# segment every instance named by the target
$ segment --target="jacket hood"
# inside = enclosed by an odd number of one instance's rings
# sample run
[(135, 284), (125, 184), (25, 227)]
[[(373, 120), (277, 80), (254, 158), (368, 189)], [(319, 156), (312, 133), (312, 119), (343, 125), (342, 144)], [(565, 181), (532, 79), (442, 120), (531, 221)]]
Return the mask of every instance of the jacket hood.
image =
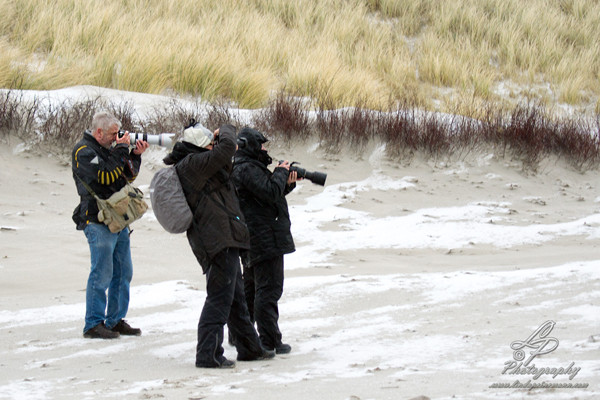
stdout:
[(262, 133), (257, 130), (248, 127), (244, 127), (238, 135), (238, 148), (237, 152), (239, 155), (243, 155), (247, 156), (251, 158), (257, 159), (261, 153), (262, 144), (267, 142), (268, 140)]
[(163, 162), (168, 165), (173, 165), (175, 164), (184, 158), (189, 154), (194, 153), (199, 153), (209, 151), (208, 149), (199, 147), (192, 144), (188, 142), (176, 142), (174, 146), (172, 151), (163, 159)]

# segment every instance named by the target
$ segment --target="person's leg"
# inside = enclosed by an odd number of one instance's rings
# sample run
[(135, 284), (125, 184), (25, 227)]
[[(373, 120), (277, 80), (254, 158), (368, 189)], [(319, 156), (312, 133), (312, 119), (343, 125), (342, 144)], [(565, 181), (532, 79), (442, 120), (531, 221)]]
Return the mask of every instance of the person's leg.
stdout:
[[(240, 257), (242, 265), (242, 273), (243, 291), (248, 312), (252, 325), (254, 325), (254, 321), (253, 312), (255, 290), (254, 285), (253, 269), (247, 267), (247, 255), (242, 253), (241, 252)], [(235, 341), (234, 336), (231, 330), (232, 329), (228, 329), (228, 341), (231, 346), (235, 346)]]
[(261, 345), (258, 335), (250, 318), (244, 293), (244, 283), (241, 277), (241, 271), (238, 262), (235, 282), (235, 289), (232, 303), (228, 321), (228, 327), (238, 354), (237, 360), (246, 361), (267, 358)]
[(243, 289), (250, 318), (251, 322), (255, 322), (254, 315), (255, 289), (254, 268), (249, 268), (245, 262), (243, 262)]
[(231, 261), (232, 257), (238, 257), (236, 249), (226, 249), (215, 256), (206, 274), (206, 286), (207, 294), (198, 325), (198, 340), (196, 352), (196, 367), (218, 367), (225, 366), (228, 361), (223, 355), (224, 351), (222, 346), (224, 327), (228, 320), (235, 289), (236, 265), (239, 269), (239, 264)]
[(278, 306), (278, 302), (282, 295), (284, 278), (283, 267), (283, 255), (253, 265), (256, 290), (254, 309), (254, 316), (262, 344), (267, 349), (274, 349), (281, 344), (281, 340), (282, 336), (278, 324), (279, 315)]
[(113, 275), (108, 290), (108, 298), (106, 322), (106, 328), (111, 329), (121, 321), (127, 314), (130, 297), (130, 284), (133, 274), (133, 270), (130, 247), (129, 229), (126, 228), (117, 234), (117, 240), (113, 256)]
[(106, 291), (108, 289), (113, 273), (113, 253), (116, 243), (116, 239), (117, 235), (113, 233), (104, 225), (90, 223), (84, 230), (89, 245), (91, 257), (91, 267), (86, 289), (86, 309), (84, 333), (98, 325), (104, 323), (106, 316), (106, 306), (107, 302)]

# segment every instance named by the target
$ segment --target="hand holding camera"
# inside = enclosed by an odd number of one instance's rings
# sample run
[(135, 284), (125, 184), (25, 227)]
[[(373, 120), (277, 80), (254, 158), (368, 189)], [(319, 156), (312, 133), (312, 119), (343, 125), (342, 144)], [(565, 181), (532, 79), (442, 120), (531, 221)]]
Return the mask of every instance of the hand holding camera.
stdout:
[(135, 148), (133, 151), (133, 153), (137, 155), (141, 155), (149, 146), (149, 142), (138, 139), (135, 144)]
[(287, 160), (280, 160), (277, 167), (285, 168), (285, 169), (289, 171), (290, 167), (289, 161)]
[(290, 185), (294, 183), (299, 180), (303, 180), (303, 177), (298, 177), (298, 172), (294, 169), (290, 169), (291, 165), (288, 160), (280, 160), (280, 161), (277, 167), (285, 168), (285, 169), (289, 171), (288, 179), (286, 184)]
[(117, 136), (115, 140), (116, 144), (130, 144), (130, 136), (128, 131), (120, 130), (119, 129)]
[(123, 130), (119, 130), (116, 141), (117, 144), (124, 143), (132, 145), (137, 147), (137, 141), (141, 141), (146, 142), (150, 145), (156, 145), (160, 146), (167, 147), (171, 146), (175, 133), (146, 134), (148, 133), (133, 133), (131, 134), (127, 131)]

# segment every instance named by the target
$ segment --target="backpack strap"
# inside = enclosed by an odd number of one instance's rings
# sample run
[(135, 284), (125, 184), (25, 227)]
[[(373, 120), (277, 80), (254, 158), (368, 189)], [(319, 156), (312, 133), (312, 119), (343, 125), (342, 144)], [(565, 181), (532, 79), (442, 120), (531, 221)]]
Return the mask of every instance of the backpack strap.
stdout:
[(217, 201), (214, 197), (210, 196), (210, 193), (214, 192), (214, 190), (210, 192), (206, 192), (207, 195), (209, 199), (213, 201), (213, 203), (223, 210), (229, 217), (236, 220), (241, 222), (241, 220), (240, 216), (235, 214), (225, 207), (225, 205), (220, 202)]
[(229, 217), (233, 219), (241, 222), (241, 219), (239, 215), (237, 215), (228, 209), (223, 203), (216, 200), (211, 194), (217, 191), (223, 187), (231, 183), (228, 182), (224, 183), (214, 183), (214, 181), (207, 181), (201, 190), (194, 194), (198, 197), (195, 202), (194, 214), (198, 208), (199, 203), (203, 196), (205, 196), (213, 202), (217, 206), (223, 210)]

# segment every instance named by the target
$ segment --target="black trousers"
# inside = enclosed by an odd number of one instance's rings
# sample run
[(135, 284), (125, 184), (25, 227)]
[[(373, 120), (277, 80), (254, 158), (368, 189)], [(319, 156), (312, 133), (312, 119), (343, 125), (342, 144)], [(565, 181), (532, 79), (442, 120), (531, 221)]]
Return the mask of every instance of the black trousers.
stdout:
[(278, 302), (282, 295), (284, 282), (284, 256), (282, 255), (274, 258), (268, 259), (252, 265), (251, 268), (244, 267), (244, 289), (249, 311), (251, 318), (255, 321), (262, 345), (267, 349), (273, 349), (282, 344), (282, 336), (278, 324), (279, 315)]
[(196, 365), (208, 367), (221, 365), (225, 359), (223, 345), (224, 324), (227, 324), (229, 331), (233, 337), (239, 358), (249, 358), (263, 354), (259, 338), (250, 319), (245, 301), (238, 249), (228, 248), (215, 256), (206, 274), (206, 286), (207, 296), (200, 317), (198, 325), (198, 340), (196, 352)]

